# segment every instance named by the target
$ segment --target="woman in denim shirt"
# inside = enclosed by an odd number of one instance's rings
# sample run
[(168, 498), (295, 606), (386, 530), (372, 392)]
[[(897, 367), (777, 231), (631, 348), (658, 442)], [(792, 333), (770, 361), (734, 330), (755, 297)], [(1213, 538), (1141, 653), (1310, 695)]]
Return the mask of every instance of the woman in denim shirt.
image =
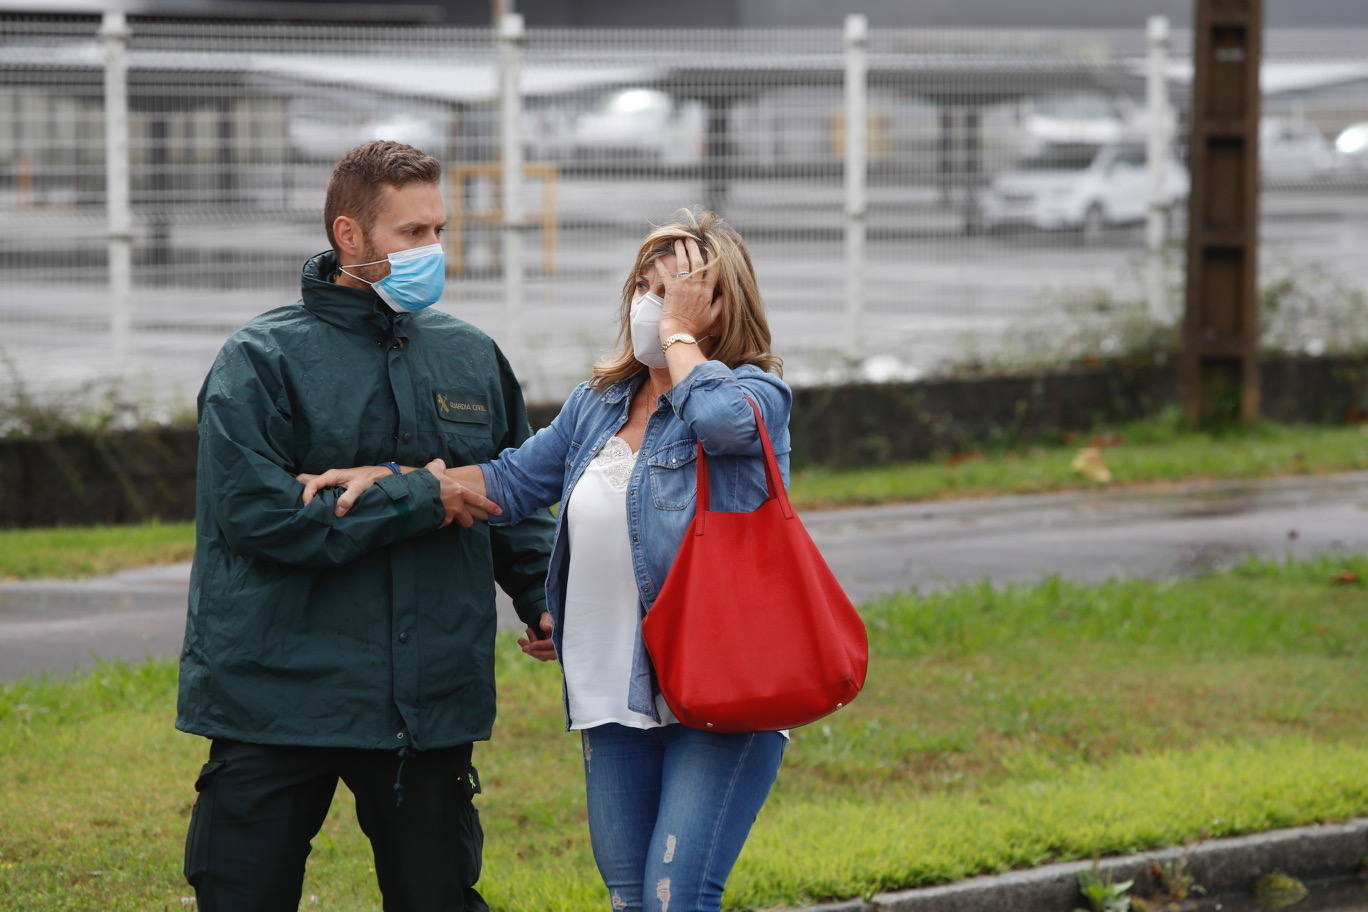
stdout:
[[(567, 729), (581, 730), (592, 846), (614, 910), (719, 911), (724, 884), (777, 774), (787, 737), (780, 732), (716, 733), (679, 725), (661, 698), (641, 635), (641, 622), (660, 591), (694, 511), (696, 445), (701, 441), (708, 455), (713, 510), (751, 512), (767, 498), (763, 456), (749, 397), (760, 408), (788, 484), (790, 390), (781, 379), (748, 251), (738, 234), (714, 213), (681, 211), (679, 220), (653, 231), (642, 244), (622, 293), (618, 352), (596, 365), (592, 379), (576, 387), (551, 425), (490, 463), (447, 470), (454, 479), (502, 507), (490, 524), (514, 523), (549, 504), (562, 503), (547, 580), (547, 613), (520, 643), (525, 653), (544, 661), (559, 657), (564, 673)], [(311, 482), (314, 487), (347, 482), (350, 504), (376, 471), (363, 477), (332, 472)], [(757, 605), (757, 643), (774, 612)]]

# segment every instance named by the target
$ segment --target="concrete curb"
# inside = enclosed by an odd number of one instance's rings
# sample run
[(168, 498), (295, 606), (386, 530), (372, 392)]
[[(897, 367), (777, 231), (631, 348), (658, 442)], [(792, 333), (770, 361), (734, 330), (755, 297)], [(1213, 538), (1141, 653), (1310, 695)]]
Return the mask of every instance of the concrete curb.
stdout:
[[(1174, 848), (1103, 859), (1098, 866), (1103, 877), (1109, 874), (1116, 880), (1136, 879), (1134, 894), (1144, 897), (1155, 892), (1148, 865), (1170, 861), (1187, 853), (1190, 871), (1209, 896), (1250, 893), (1256, 877), (1277, 869), (1306, 881), (1348, 877), (1360, 872), (1368, 853), (1368, 817), (1341, 824), (1302, 827), (1205, 842), (1188, 849)], [(1068, 912), (1084, 904), (1077, 886), (1077, 874), (1092, 869), (1092, 861), (1055, 864), (1033, 869), (971, 879), (947, 885), (878, 894), (871, 901), (855, 900), (776, 912), (1013, 912)]]

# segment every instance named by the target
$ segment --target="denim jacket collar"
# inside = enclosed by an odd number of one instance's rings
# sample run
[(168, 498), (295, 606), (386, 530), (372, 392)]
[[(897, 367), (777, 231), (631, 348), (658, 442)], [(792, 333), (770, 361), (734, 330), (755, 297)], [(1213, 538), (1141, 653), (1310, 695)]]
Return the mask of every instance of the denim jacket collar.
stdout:
[(630, 398), (640, 387), (647, 377), (647, 373), (644, 369), (633, 376), (614, 382), (603, 394), (603, 398), (606, 403), (615, 405), (622, 402), (624, 398)]

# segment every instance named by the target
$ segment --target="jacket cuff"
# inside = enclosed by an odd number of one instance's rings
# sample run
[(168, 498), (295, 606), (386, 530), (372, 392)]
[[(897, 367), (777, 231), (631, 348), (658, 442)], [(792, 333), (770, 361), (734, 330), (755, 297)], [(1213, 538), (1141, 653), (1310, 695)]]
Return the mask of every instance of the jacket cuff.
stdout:
[(514, 598), (513, 603), (515, 611), (523, 622), (529, 626), (537, 627), (541, 614), (546, 610), (546, 602), (545, 585), (536, 586)]
[(446, 512), (441, 500), (439, 480), (426, 469), (402, 475), (389, 475), (378, 480), (375, 486), (389, 498), (397, 519), (403, 520), (403, 536), (415, 534), (439, 528), (445, 519)]
[(695, 390), (714, 386), (719, 382), (736, 379), (733, 371), (720, 361), (711, 360), (695, 366), (686, 376), (683, 381), (677, 384), (664, 394), (676, 415), (682, 418), (689, 398)]
[(504, 512), (498, 515), (491, 515), (487, 521), (490, 526), (506, 526), (511, 525), (509, 518), (510, 512), (504, 489), (498, 478), (498, 473), (490, 463), (483, 463), (478, 466), (482, 474), (485, 486), (485, 496), (503, 509)]

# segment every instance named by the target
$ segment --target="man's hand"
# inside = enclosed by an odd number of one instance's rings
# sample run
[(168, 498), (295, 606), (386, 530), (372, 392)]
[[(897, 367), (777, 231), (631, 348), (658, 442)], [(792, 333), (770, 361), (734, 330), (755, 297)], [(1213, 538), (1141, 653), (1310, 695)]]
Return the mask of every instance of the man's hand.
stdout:
[[(501, 508), (478, 492), (458, 482), (447, 473), (445, 463), (440, 459), (435, 459), (424, 467), (438, 479), (440, 495), (445, 512), (443, 528), (456, 521), (464, 527), (471, 527), (476, 520), (482, 521), (502, 512)], [(301, 474), (296, 479), (304, 484), (302, 499), (305, 505), (311, 502), (320, 490), (330, 487), (341, 487), (345, 489), (339, 497), (334, 511), (336, 516), (342, 517), (347, 514), (360, 496), (380, 479), (392, 474), (389, 468), (382, 466), (363, 466), (344, 469), (331, 469), (319, 475)]]
[(295, 478), (305, 485), (302, 496), (303, 503), (307, 506), (322, 489), (332, 487), (342, 487), (345, 491), (340, 495), (335, 508), (335, 515), (339, 517), (345, 516), (357, 499), (379, 479), (392, 473), (389, 468), (382, 466), (362, 466), (345, 469), (331, 469), (319, 475), (301, 474)]
[(458, 482), (447, 473), (444, 461), (439, 458), (433, 460), (424, 467), (439, 480), (441, 499), (446, 512), (443, 528), (454, 522), (468, 528), (477, 520), (484, 521), (491, 515), (499, 515), (502, 511), (500, 507), (481, 494)]
[(540, 634), (530, 626), (526, 628), (528, 637), (516, 640), (524, 653), (543, 662), (555, 659), (555, 652), (551, 637), (553, 626), (552, 619), (548, 612), (543, 612), (539, 620)]

